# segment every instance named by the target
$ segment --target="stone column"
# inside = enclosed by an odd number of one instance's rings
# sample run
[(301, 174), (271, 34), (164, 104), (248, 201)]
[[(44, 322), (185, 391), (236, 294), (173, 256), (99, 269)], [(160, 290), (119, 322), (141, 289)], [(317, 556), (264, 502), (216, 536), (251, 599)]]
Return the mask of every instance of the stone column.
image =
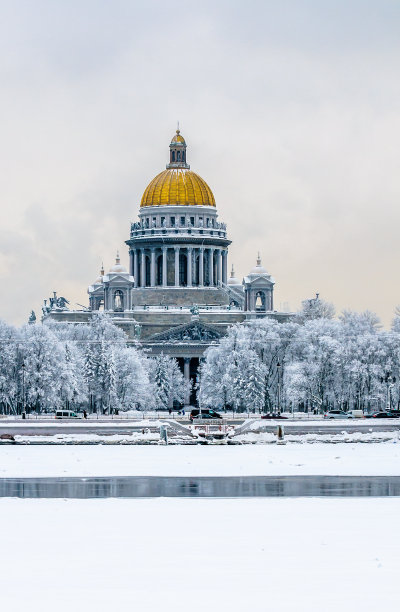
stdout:
[[(184, 374), (185, 382), (189, 383), (190, 379), (190, 363), (191, 359), (186, 357), (184, 359)], [(190, 401), (190, 389), (187, 389), (185, 393), (185, 405), (189, 405)]]
[(204, 247), (199, 248), (199, 286), (202, 287), (204, 286)]
[(167, 286), (167, 247), (162, 247), (162, 253), (163, 257), (162, 264), (162, 271), (163, 269), (162, 276), (162, 286), (165, 287)]
[(151, 265), (150, 274), (151, 278), (150, 283), (151, 287), (155, 287), (155, 248), (152, 248), (151, 251)]
[(180, 251), (180, 247), (174, 247), (175, 253), (175, 286), (178, 287), (179, 287), (179, 263)]
[(141, 249), (141, 284), (140, 282), (141, 287), (145, 287), (146, 285), (146, 267), (145, 250), (143, 249)]
[(227, 282), (227, 256), (228, 254), (227, 250), (223, 250), (222, 253), (223, 257), (222, 266), (222, 281), (226, 286)]
[(192, 247), (188, 247), (187, 250), (187, 285), (188, 287), (192, 287), (192, 254), (193, 250)]
[(134, 278), (134, 286), (136, 289), (139, 285), (138, 270), (138, 251), (136, 248), (134, 251), (134, 270), (133, 274)]
[(214, 253), (214, 249), (210, 247), (209, 252), (209, 282), (210, 286), (214, 286), (214, 259), (213, 257)]
[(217, 273), (216, 284), (218, 285), (221, 283), (222, 279), (222, 262), (221, 249), (217, 249)]
[(132, 277), (134, 274), (134, 259), (133, 250), (131, 250), (130, 249), (129, 254), (130, 261), (129, 272)]

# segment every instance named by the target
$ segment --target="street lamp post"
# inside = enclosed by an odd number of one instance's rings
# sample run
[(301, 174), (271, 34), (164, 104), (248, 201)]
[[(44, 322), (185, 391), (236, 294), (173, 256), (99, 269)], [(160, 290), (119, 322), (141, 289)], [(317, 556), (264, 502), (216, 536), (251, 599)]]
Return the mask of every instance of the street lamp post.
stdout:
[(281, 412), (281, 365), (279, 361), (278, 361), (277, 365), (278, 385), (278, 394), (277, 398), (278, 402), (278, 414), (282, 413)]

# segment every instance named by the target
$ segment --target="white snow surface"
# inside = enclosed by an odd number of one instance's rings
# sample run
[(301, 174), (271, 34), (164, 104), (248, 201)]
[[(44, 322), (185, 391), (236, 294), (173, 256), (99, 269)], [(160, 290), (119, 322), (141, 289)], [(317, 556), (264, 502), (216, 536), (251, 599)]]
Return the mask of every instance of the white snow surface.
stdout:
[(325, 475), (400, 475), (400, 444), (396, 441), (366, 444), (354, 443), (321, 444), (253, 445), (171, 446), (86, 445), (67, 446), (25, 445), (0, 445), (0, 477), (89, 476), (164, 475), (175, 476), (296, 475), (310, 474)]
[(375, 499), (256, 499), (32, 500), (0, 499), (0, 541), (1, 599), (2, 609), (14, 612), (52, 612), (128, 610), (178, 612), (231, 611), (330, 612), (379, 611), (393, 612), (399, 610), (398, 569), (400, 565), (400, 530), (396, 528), (400, 511), (400, 498)]

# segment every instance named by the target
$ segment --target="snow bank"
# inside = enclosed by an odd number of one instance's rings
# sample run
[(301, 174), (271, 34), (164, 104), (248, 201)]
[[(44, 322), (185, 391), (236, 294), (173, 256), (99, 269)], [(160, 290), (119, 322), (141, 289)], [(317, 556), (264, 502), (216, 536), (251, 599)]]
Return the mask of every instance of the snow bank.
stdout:
[[(392, 431), (381, 432), (377, 431), (363, 432), (352, 432), (342, 431), (341, 433), (333, 434), (307, 433), (309, 434), (295, 435), (291, 434), (285, 435), (285, 441), (289, 443), (337, 443), (341, 442), (348, 443), (352, 443), (391, 442), (396, 443), (400, 442), (400, 430)], [(267, 444), (276, 443), (277, 439), (276, 434), (268, 432), (262, 432), (258, 433), (252, 432), (248, 432), (235, 437), (235, 441), (248, 444)]]
[(15, 442), (22, 444), (47, 444), (51, 445), (64, 444), (124, 444), (160, 442), (160, 434), (157, 432), (151, 432), (146, 430), (143, 432), (133, 432), (129, 434), (113, 434), (109, 435), (91, 434), (64, 434), (27, 436), (15, 435)]
[(400, 423), (399, 418), (394, 418), (392, 419), (325, 419), (317, 420), (313, 419), (293, 420), (290, 419), (284, 420), (264, 419), (266, 420), (256, 419), (257, 420), (249, 419), (246, 423), (246, 428), (250, 431), (261, 431), (267, 428), (274, 427), (276, 428), (279, 424), (285, 426), (304, 428), (305, 426), (309, 426), (321, 428), (343, 427), (345, 430), (347, 425), (354, 426), (354, 425), (367, 429), (373, 426), (384, 424), (399, 427)]

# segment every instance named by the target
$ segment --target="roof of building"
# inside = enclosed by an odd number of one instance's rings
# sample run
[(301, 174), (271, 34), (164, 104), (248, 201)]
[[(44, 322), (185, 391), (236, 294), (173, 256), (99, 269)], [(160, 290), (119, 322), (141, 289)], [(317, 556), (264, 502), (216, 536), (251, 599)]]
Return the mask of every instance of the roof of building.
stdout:
[(256, 266), (252, 268), (250, 272), (249, 271), (249, 276), (252, 275), (260, 275), (258, 276), (265, 275), (269, 275), (267, 271), (261, 264), (261, 258), (259, 253), (258, 252), (257, 262)]
[[(186, 143), (178, 128), (170, 143), (171, 157), (171, 162), (164, 171), (158, 174), (149, 184), (143, 194), (140, 207), (169, 205), (174, 206), (216, 206), (213, 193), (207, 183), (197, 174), (190, 170), (190, 166), (186, 162)], [(182, 144), (182, 151), (180, 148)]]
[(186, 144), (185, 140), (181, 134), (179, 128), (176, 130), (176, 134), (173, 137), (171, 141), (171, 144), (174, 144), (179, 143), (184, 145)]
[(232, 263), (231, 275), (229, 279), (227, 280), (227, 284), (233, 286), (238, 285), (242, 285), (242, 283), (236, 276), (235, 278), (234, 267)]
[(176, 205), (187, 206), (199, 205), (200, 206), (215, 206), (215, 200), (212, 191), (204, 180), (198, 175), (192, 171), (181, 168), (172, 168), (163, 171), (159, 174), (150, 182), (145, 191), (141, 201), (141, 207), (152, 206)]
[(117, 251), (116, 259), (116, 263), (111, 267), (108, 274), (128, 274), (128, 272), (126, 268), (120, 263), (120, 260), (119, 251)]

